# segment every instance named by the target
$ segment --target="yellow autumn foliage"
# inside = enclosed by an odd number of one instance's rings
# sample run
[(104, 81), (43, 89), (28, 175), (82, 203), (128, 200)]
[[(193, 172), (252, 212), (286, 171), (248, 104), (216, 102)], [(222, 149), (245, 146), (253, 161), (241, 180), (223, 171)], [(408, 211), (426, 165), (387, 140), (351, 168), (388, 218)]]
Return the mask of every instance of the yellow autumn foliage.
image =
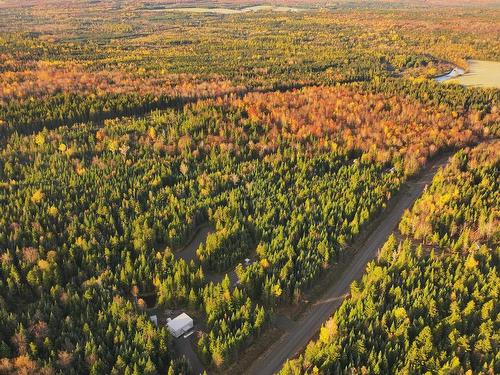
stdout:
[(53, 206), (51, 206), (48, 210), (49, 215), (55, 217), (57, 216), (59, 212), (57, 207)]
[(85, 240), (81, 236), (77, 238), (75, 244), (80, 247), (83, 247), (85, 244)]
[(277, 297), (281, 296), (282, 292), (282, 289), (280, 285), (278, 284), (277, 284), (273, 286), (273, 294)]
[(35, 137), (35, 143), (39, 146), (41, 146), (45, 144), (45, 136), (42, 134), (37, 134)]
[(45, 260), (42, 259), (38, 261), (38, 265), (41, 270), (44, 271), (49, 269), (50, 263)]
[(44, 197), (44, 193), (41, 191), (43, 190), (38, 189), (32, 194), (31, 198), (31, 202), (36, 204), (40, 203), (43, 199)]
[(63, 143), (61, 143), (58, 148), (59, 150), (60, 151), (64, 153), (67, 149), (67, 146)]
[(155, 139), (157, 135), (156, 130), (155, 128), (151, 127), (150, 127), (148, 131), (148, 134), (151, 139)]
[(108, 146), (108, 150), (112, 152), (116, 152), (117, 151), (119, 146), (117, 141), (115, 140), (113, 140), (109, 142)]

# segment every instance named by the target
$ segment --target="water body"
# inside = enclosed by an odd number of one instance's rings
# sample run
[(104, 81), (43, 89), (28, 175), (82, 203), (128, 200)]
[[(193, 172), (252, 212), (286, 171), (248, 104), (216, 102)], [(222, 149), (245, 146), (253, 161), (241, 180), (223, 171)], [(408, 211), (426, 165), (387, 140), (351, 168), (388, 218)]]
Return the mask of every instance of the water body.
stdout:
[(442, 82), (457, 83), (465, 86), (478, 87), (489, 87), (500, 88), (500, 62), (492, 61), (468, 60), (469, 69), (466, 72), (460, 68), (456, 68), (447, 74), (434, 79), (438, 82)]
[(448, 74), (440, 76), (435, 79), (438, 82), (442, 82), (447, 81), (451, 79), (455, 78), (464, 74), (466, 72), (462, 69), (457, 67), (453, 69), (448, 73)]
[(301, 8), (297, 8), (282, 6), (276, 6), (263, 5), (259, 6), (255, 6), (247, 7), (241, 9), (221, 8), (207, 8), (197, 7), (175, 8), (151, 9), (151, 11), (175, 12), (194, 13), (211, 13), (227, 15), (230, 14), (238, 14), (242, 13), (263, 11), (286, 12), (297, 12), (306, 11), (309, 9)]

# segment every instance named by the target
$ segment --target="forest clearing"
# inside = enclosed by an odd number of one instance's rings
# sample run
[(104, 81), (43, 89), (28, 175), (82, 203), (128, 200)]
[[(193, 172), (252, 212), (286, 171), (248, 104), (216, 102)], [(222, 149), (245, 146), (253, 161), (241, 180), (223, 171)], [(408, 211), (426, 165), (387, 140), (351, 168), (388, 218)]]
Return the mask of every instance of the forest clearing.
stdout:
[(500, 88), (500, 62), (472, 60), (468, 62), (468, 71), (464, 74), (451, 80), (452, 82), (467, 86)]

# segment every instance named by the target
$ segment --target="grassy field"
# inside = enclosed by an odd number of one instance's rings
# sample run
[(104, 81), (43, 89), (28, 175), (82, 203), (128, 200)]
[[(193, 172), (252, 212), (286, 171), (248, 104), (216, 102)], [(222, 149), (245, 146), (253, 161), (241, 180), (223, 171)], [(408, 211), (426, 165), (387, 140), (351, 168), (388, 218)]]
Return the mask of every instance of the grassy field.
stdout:
[(469, 63), (469, 69), (466, 74), (450, 80), (446, 82), (457, 83), (467, 86), (482, 87), (489, 87), (500, 88), (500, 62), (492, 61), (471, 60)]
[(232, 14), (250, 12), (263, 11), (286, 12), (295, 12), (304, 11), (308, 9), (302, 8), (296, 8), (281, 6), (282, 7), (272, 6), (253, 6), (251, 7), (247, 7), (240, 9), (222, 8), (216, 7), (212, 8), (194, 7), (171, 8), (165, 9), (155, 9), (155, 11), (183, 12), (192, 13), (207, 13), (228, 14)]

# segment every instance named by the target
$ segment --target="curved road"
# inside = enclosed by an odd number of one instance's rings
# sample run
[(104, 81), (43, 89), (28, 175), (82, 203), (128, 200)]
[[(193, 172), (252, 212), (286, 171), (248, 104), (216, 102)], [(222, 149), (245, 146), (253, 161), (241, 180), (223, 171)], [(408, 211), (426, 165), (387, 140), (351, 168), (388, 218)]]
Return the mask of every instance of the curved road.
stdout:
[(396, 203), (385, 215), (370, 235), (352, 257), (351, 261), (347, 264), (337, 282), (330, 287), (324, 294), (321, 300), (315, 303), (295, 325), (294, 329), (284, 333), (279, 340), (272, 345), (267, 351), (256, 360), (246, 373), (250, 375), (271, 375), (280, 370), (286, 360), (293, 357), (305, 347), (318, 331), (324, 322), (330, 318), (348, 293), (350, 284), (354, 281), (361, 278), (365, 270), (367, 263), (376, 257), (378, 250), (397, 226), (404, 211), (413, 204), (422, 193), (426, 185), (430, 183), (438, 168), (446, 164), (449, 156), (445, 155), (429, 162), (419, 176), (407, 182), (407, 188), (400, 191), (395, 197)]

